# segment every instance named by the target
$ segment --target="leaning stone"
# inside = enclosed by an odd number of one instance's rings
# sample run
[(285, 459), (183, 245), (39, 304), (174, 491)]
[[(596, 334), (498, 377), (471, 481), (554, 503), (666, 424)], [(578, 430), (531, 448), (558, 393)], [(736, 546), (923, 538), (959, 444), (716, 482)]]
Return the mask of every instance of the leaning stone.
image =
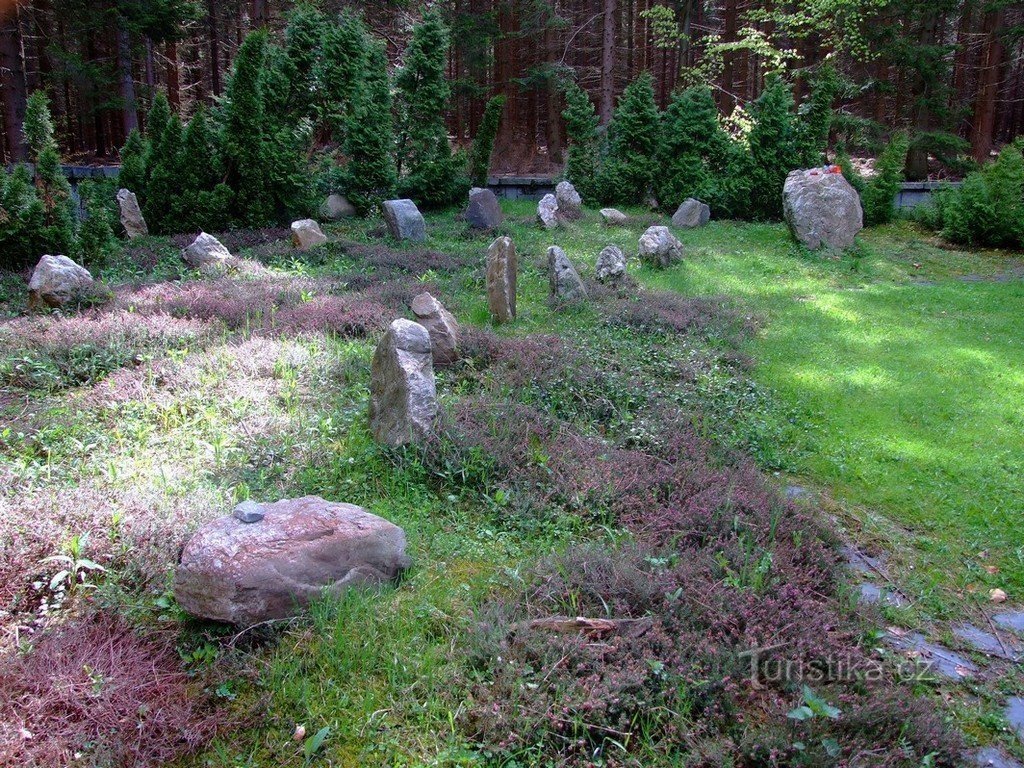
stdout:
[(182, 250), (182, 256), (184, 260), (190, 267), (197, 268), (213, 265), (221, 265), (231, 262), (233, 258), (227, 248), (211, 235), (202, 231), (189, 246)]
[(427, 329), (430, 336), (433, 361), (435, 366), (449, 365), (458, 359), (458, 342), (459, 326), (453, 315), (447, 311), (441, 303), (428, 292), (423, 292), (412, 299), (411, 308), (417, 322)]
[(432, 357), (432, 345), (429, 331), (418, 323), (401, 318), (393, 321), (377, 346), (371, 365), (370, 410), (370, 425), (374, 438), (380, 443), (391, 446), (422, 442), (432, 432), (439, 409), (437, 399)]
[(547, 194), (538, 202), (537, 216), (539, 221), (544, 228), (549, 230), (556, 228), (559, 224), (559, 216), (558, 205), (554, 194)]
[(503, 217), (499, 202), (493, 191), (482, 188), (472, 188), (469, 193), (469, 202), (464, 216), (472, 229), (488, 230), (494, 229), (501, 225)]
[(573, 220), (582, 218), (583, 214), (582, 209), (582, 201), (581, 197), (573, 185), (568, 181), (563, 181), (557, 184), (555, 194), (558, 212), (560, 216), (567, 220)]
[(628, 221), (628, 217), (625, 213), (613, 208), (605, 208), (600, 210), (600, 214), (606, 226), (620, 226), (625, 225)]
[(311, 219), (304, 219), (296, 221), (291, 224), (292, 242), (295, 247), (304, 250), (327, 242), (327, 238), (316, 221)]
[(336, 193), (332, 193), (324, 200), (320, 210), (323, 218), (332, 221), (357, 215), (353, 205), (342, 195)]
[(795, 170), (788, 174), (783, 191), (784, 216), (794, 237), (809, 249), (814, 250), (824, 247), (831, 251), (841, 251), (853, 245), (856, 236), (863, 226), (863, 211), (858, 193), (841, 174), (815, 168), (807, 170)]
[(678, 207), (671, 220), (674, 227), (689, 229), (701, 227), (707, 224), (710, 219), (711, 212), (709, 206), (695, 198), (688, 198)]
[(609, 245), (600, 252), (595, 265), (596, 279), (602, 283), (616, 283), (626, 275), (627, 265), (627, 259), (621, 249), (614, 245)]
[(652, 226), (646, 230), (639, 240), (639, 255), (643, 262), (657, 268), (664, 268), (681, 259), (683, 254), (683, 245), (666, 226)]
[(128, 238), (133, 239), (137, 237), (143, 237), (148, 235), (148, 227), (142, 213), (135, 193), (123, 188), (117, 192), (116, 197), (120, 211), (120, 220)]
[(562, 248), (552, 245), (548, 250), (548, 262), (550, 297), (567, 302), (586, 299), (587, 295), (586, 289), (578, 274)]
[(426, 231), (424, 219), (413, 201), (408, 199), (389, 200), (382, 203), (384, 217), (391, 236), (399, 240), (409, 240), (419, 242), (426, 241)]
[(41, 302), (50, 307), (58, 308), (87, 296), (94, 288), (94, 279), (88, 270), (64, 255), (47, 255), (42, 256), (34, 269), (29, 284), (29, 306), (34, 308)]
[(233, 517), (243, 523), (249, 524), (261, 521), (266, 516), (262, 506), (258, 503), (250, 500), (246, 500), (235, 506), (232, 513)]
[(191, 615), (243, 626), (294, 616), (325, 594), (339, 596), (352, 586), (380, 584), (394, 579), (409, 565), (404, 530), (356, 505), (329, 502), (314, 495), (262, 505), (263, 519), (249, 524), (229, 514), (202, 526), (185, 545), (174, 578), (174, 594), (179, 605)]
[(486, 281), (489, 308), (494, 321), (499, 323), (510, 321), (516, 317), (517, 268), (517, 254), (512, 240), (507, 235), (496, 239), (488, 248)]

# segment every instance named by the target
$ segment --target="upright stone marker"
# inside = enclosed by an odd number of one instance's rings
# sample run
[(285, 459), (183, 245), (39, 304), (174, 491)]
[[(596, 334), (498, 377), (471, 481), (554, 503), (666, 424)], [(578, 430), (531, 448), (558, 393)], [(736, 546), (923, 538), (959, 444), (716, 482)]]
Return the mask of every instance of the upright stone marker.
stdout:
[(601, 250), (595, 265), (595, 272), (597, 280), (602, 283), (616, 283), (626, 276), (627, 260), (621, 249), (614, 245), (610, 245)]
[(578, 274), (562, 248), (552, 245), (548, 250), (549, 285), (551, 297), (563, 301), (576, 301), (586, 299), (587, 295), (586, 289)]
[(390, 234), (398, 240), (408, 240), (416, 242), (422, 242), (426, 240), (425, 220), (413, 201), (408, 199), (399, 199), (382, 202), (382, 207), (385, 220)]
[(544, 228), (549, 230), (556, 228), (559, 224), (559, 218), (558, 205), (554, 194), (546, 194), (538, 203), (538, 207), (537, 212), (538, 220)]
[(582, 201), (581, 197), (573, 185), (568, 181), (563, 181), (557, 184), (555, 194), (558, 212), (561, 216), (567, 220), (574, 220), (582, 218), (583, 214), (582, 209)]
[(132, 239), (149, 235), (148, 228), (140, 208), (136, 195), (129, 190), (122, 188), (117, 192), (116, 197), (120, 212), (120, 220), (128, 238)]
[(190, 267), (199, 268), (209, 265), (220, 265), (230, 262), (233, 258), (229, 250), (213, 236), (202, 231), (189, 246), (182, 250), (182, 258)]
[(459, 326), (453, 315), (447, 311), (441, 303), (427, 291), (414, 297), (411, 303), (411, 309), (418, 323), (428, 330), (431, 341), (433, 364), (439, 367), (449, 365), (458, 359), (458, 342)]
[(683, 245), (666, 226), (652, 226), (646, 230), (639, 240), (639, 256), (643, 262), (657, 268), (665, 268), (682, 258), (683, 252)]
[(393, 321), (377, 346), (371, 365), (370, 425), (374, 438), (380, 443), (391, 446), (422, 442), (432, 432), (438, 412), (431, 340), (428, 330), (418, 323), (401, 318)]
[(295, 247), (301, 250), (306, 250), (310, 248), (327, 242), (327, 238), (316, 221), (312, 219), (304, 219), (296, 221), (291, 224), (292, 242)]
[(344, 196), (336, 193), (331, 193), (325, 200), (321, 207), (321, 215), (327, 220), (333, 221), (357, 215), (354, 207)]
[(47, 255), (42, 256), (34, 269), (29, 284), (29, 306), (33, 308), (41, 302), (50, 307), (59, 308), (86, 295), (94, 286), (94, 279), (88, 270), (64, 255)]
[(678, 208), (672, 217), (672, 223), (674, 227), (689, 229), (702, 227), (708, 223), (711, 214), (710, 207), (704, 203), (694, 198), (687, 198)]
[(493, 191), (482, 188), (472, 188), (469, 193), (469, 203), (464, 215), (471, 229), (488, 230), (494, 229), (501, 225), (503, 217), (499, 202)]
[(795, 170), (788, 174), (783, 191), (784, 215), (794, 237), (809, 249), (815, 250), (824, 246), (833, 251), (841, 251), (853, 245), (856, 236), (863, 226), (863, 213), (860, 198), (857, 192), (841, 174), (827, 169), (814, 168), (807, 170)]
[(509, 237), (504, 236), (496, 239), (490, 246), (487, 253), (487, 274), (486, 278), (489, 309), (494, 320), (498, 323), (512, 321), (516, 317), (517, 256), (513, 242)]

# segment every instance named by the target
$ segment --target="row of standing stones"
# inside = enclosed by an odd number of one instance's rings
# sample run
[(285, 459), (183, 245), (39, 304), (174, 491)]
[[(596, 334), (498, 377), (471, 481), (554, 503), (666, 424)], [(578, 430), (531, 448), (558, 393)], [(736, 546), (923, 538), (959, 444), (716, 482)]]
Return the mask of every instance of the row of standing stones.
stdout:
[[(185, 545), (175, 574), (174, 589), (179, 605), (191, 614), (208, 619), (246, 625), (291, 617), (323, 593), (337, 594), (356, 584), (378, 584), (393, 580), (409, 565), (404, 530), (360, 507), (311, 496), (262, 504), (244, 501), (229, 515), (202, 526)], [(426, 441), (434, 430), (440, 413), (434, 369), (458, 360), (459, 322), (436, 298), (425, 292), (413, 298), (410, 308), (414, 319), (396, 318), (379, 341), (372, 360), (369, 420), (374, 440), (391, 447)], [(811, 247), (847, 248), (860, 228), (861, 214), (856, 192), (838, 175), (815, 169), (790, 173), (784, 194), (787, 221), (798, 239)], [(486, 250), (486, 284), (488, 307), (495, 323), (508, 322), (516, 318), (518, 259), (512, 238), (500, 235)], [(94, 282), (88, 271), (65, 256), (46, 255), (37, 266), (30, 284), (31, 298), (59, 307)], [(547, 252), (550, 297), (562, 303), (587, 299), (586, 286), (563, 249), (552, 245)], [(547, 230), (583, 218), (581, 197), (569, 182), (562, 182), (538, 203), (538, 221)], [(667, 226), (650, 226), (638, 239), (640, 261), (662, 269), (683, 258), (683, 245)], [(412, 200), (389, 200), (381, 205), (389, 233), (398, 240), (421, 242), (426, 239), (426, 223)], [(202, 231), (181, 255), (190, 267), (202, 269), (229, 265), (235, 258), (216, 238)], [(501, 207), (491, 190), (474, 188), (463, 216), (471, 228), (491, 231), (502, 224)], [(596, 257), (595, 275), (599, 282), (619, 282), (626, 276), (627, 257), (618, 246), (609, 245)], [(144, 236), (148, 231), (134, 194), (124, 189), (117, 193), (122, 222), (129, 237)], [(711, 219), (708, 205), (688, 198), (671, 218), (675, 228), (701, 227)], [(291, 224), (293, 246), (304, 250), (328, 241), (317, 222), (307, 218)], [(343, 197), (331, 195), (320, 211), (331, 219), (354, 214)], [(609, 227), (627, 224), (630, 217), (614, 209), (602, 209), (601, 216)]]

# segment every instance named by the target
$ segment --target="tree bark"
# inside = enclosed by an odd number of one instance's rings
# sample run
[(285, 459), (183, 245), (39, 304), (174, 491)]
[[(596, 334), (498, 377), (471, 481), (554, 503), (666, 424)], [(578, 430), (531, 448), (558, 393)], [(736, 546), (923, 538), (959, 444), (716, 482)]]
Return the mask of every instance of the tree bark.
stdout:
[(972, 124), (971, 139), (972, 155), (976, 161), (982, 162), (988, 158), (992, 149), (995, 123), (996, 99), (1004, 57), (1004, 48), (1001, 37), (1004, 18), (1004, 9), (989, 10), (985, 15), (984, 28), (985, 37), (979, 76), (979, 80)]
[(123, 19), (117, 28), (117, 63), (122, 105), (122, 126), (124, 135), (127, 136), (133, 130), (138, 129), (138, 115), (135, 88), (132, 69), (132, 62), (129, 32)]
[(209, 64), (211, 83), (211, 92), (215, 97), (221, 95), (220, 58), (220, 47), (219, 30), (217, 20), (217, 7), (216, 0), (207, 0), (207, 13), (209, 44)]
[(615, 84), (614, 80), (615, 64), (615, 32), (616, 0), (603, 0), (603, 24), (601, 70), (601, 78), (599, 108), (600, 123), (605, 126), (611, 121), (614, 107)]
[(27, 151), (22, 130), (26, 108), (27, 94), (24, 65), (22, 57), (20, 32), (17, 9), (9, 10), (0, 27), (0, 87), (3, 93), (5, 134), (10, 162), (24, 162), (27, 158)]

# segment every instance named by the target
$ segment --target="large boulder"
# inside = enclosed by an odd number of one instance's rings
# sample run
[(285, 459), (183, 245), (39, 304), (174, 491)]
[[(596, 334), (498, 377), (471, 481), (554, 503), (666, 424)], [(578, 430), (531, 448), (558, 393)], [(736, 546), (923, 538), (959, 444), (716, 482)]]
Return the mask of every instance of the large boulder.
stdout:
[(548, 193), (538, 203), (537, 214), (538, 220), (543, 227), (548, 230), (556, 228), (560, 222), (559, 217), (558, 204), (555, 195)]
[(629, 217), (624, 213), (614, 208), (602, 208), (599, 212), (606, 226), (622, 226), (628, 223)]
[(324, 219), (333, 221), (357, 215), (353, 205), (342, 195), (336, 193), (332, 193), (324, 200), (320, 210)]
[(818, 168), (806, 170), (796, 170), (788, 174), (783, 191), (784, 215), (794, 237), (809, 249), (816, 250), (823, 246), (832, 251), (841, 251), (853, 245), (856, 236), (863, 226), (863, 213), (859, 195), (842, 174)]
[(566, 302), (586, 299), (587, 291), (581, 279), (562, 248), (557, 246), (550, 246), (548, 250), (548, 263), (550, 296), (555, 299)]
[(505, 236), (497, 238), (488, 248), (486, 280), (488, 304), (493, 319), (498, 323), (510, 321), (516, 317), (517, 268), (517, 256), (514, 244), (509, 237)]
[(393, 321), (377, 346), (371, 365), (370, 407), (369, 411), (371, 431), (375, 439), (382, 444), (394, 446), (423, 441), (433, 430), (439, 410), (433, 365), (431, 337), (427, 329), (418, 323), (402, 318)]
[(639, 256), (644, 263), (657, 268), (664, 268), (681, 259), (683, 255), (683, 245), (666, 226), (650, 226), (639, 239)]
[(120, 220), (128, 238), (132, 239), (149, 235), (148, 228), (140, 208), (136, 195), (128, 189), (121, 188), (117, 193), (116, 197), (120, 212)]
[(182, 258), (191, 268), (200, 268), (212, 265), (223, 265), (231, 262), (233, 257), (226, 247), (213, 236), (202, 231), (189, 246), (182, 250)]
[(497, 228), (503, 222), (503, 215), (497, 197), (492, 190), (481, 188), (472, 188), (469, 193), (469, 202), (464, 216), (472, 229), (489, 230)]
[(627, 268), (627, 258), (620, 248), (614, 245), (608, 245), (599, 254), (595, 266), (596, 279), (602, 283), (615, 283), (625, 277)]
[(64, 255), (47, 255), (42, 256), (34, 269), (29, 284), (29, 305), (34, 308), (41, 302), (50, 307), (58, 308), (87, 296), (94, 287), (94, 279), (88, 270)]
[(425, 222), (422, 215), (413, 201), (408, 199), (399, 199), (382, 202), (382, 207), (385, 220), (391, 236), (399, 240), (409, 240), (419, 242), (426, 241), (426, 231)]
[(423, 292), (412, 299), (411, 308), (417, 322), (427, 330), (430, 336), (433, 362), (436, 367), (449, 365), (458, 359), (458, 342), (459, 326), (453, 315), (434, 297), (429, 292)]
[(174, 578), (174, 594), (179, 606), (194, 616), (246, 626), (296, 615), (323, 594), (339, 595), (352, 586), (392, 581), (409, 565), (404, 530), (356, 505), (332, 502), (313, 496), (262, 504), (257, 515), (250, 508), (245, 514), (224, 516), (201, 527), (185, 545)]
[(296, 221), (291, 224), (292, 243), (297, 248), (303, 250), (326, 243), (328, 239), (321, 229), (318, 223), (312, 219), (305, 219)]
[(710, 219), (711, 212), (708, 205), (694, 198), (688, 198), (678, 207), (671, 220), (674, 227), (689, 229), (701, 227), (707, 224)]
[(582, 218), (583, 214), (582, 209), (582, 201), (581, 197), (573, 185), (568, 181), (561, 181), (556, 186), (555, 195), (558, 213), (562, 217), (567, 220), (573, 220)]

